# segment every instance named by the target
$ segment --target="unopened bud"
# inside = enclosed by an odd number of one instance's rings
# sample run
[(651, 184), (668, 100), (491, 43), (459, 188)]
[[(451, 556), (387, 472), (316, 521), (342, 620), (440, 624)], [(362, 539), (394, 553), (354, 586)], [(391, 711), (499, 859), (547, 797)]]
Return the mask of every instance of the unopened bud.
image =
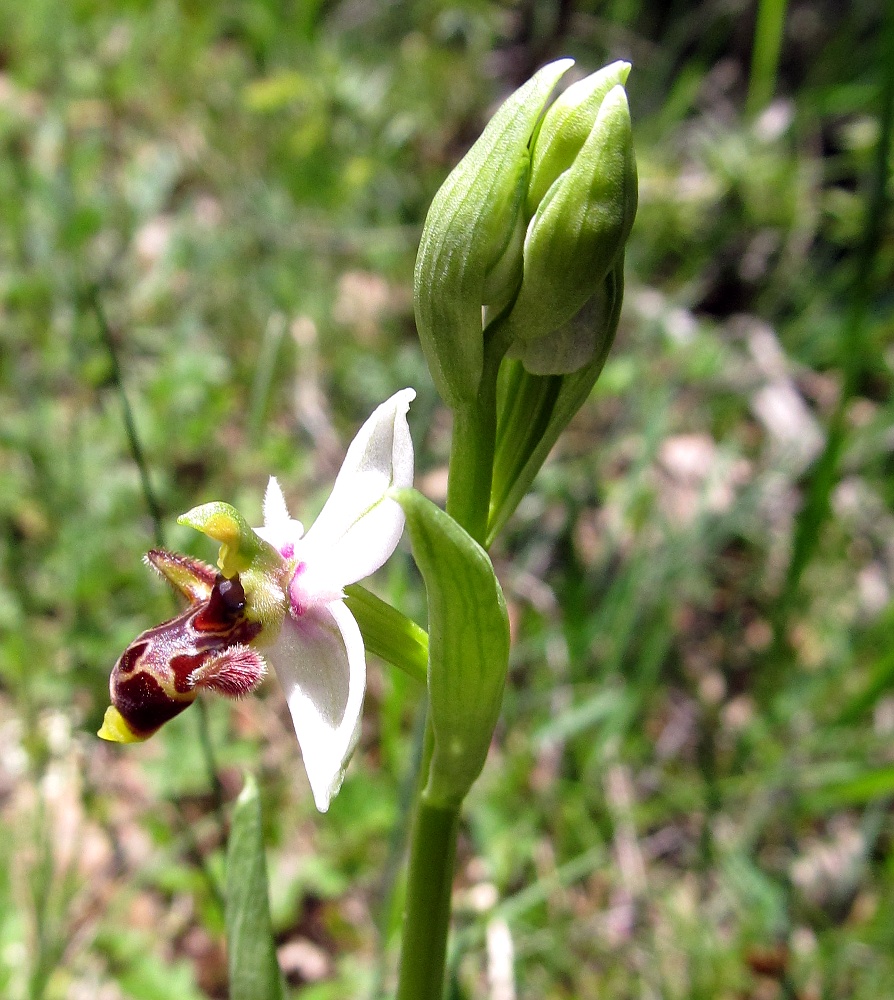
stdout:
[(528, 372), (538, 375), (558, 375), (576, 372), (610, 348), (617, 328), (621, 291), (623, 287), (623, 254), (597, 289), (577, 312), (561, 326), (549, 334), (530, 341), (516, 340), (508, 352), (510, 357), (520, 359)]
[(522, 241), (526, 221), (524, 212), (530, 168), (530, 141), (554, 85), (573, 63), (565, 58), (545, 67), (503, 103), (473, 146), (448, 177), (435, 196), (426, 219), (416, 263), (414, 288), (417, 326), (430, 371), (440, 394), (453, 407), (476, 397), (483, 367), (482, 306), (488, 304), (499, 309), (510, 301), (521, 281)]
[(637, 187), (629, 111), (623, 87), (631, 65), (618, 61), (572, 85), (542, 114), (552, 89), (572, 63), (561, 59), (545, 67), (503, 104), (473, 147), (453, 171), (435, 197), (426, 221), (415, 272), (416, 318), (422, 344), (436, 386), (447, 403), (456, 409), (477, 397), (483, 366), (483, 325), (499, 315), (512, 345), (511, 353), (542, 375), (568, 373), (588, 364), (611, 335), (606, 287), (609, 276), (622, 256), (636, 210)]
[(615, 86), (624, 86), (629, 75), (631, 64), (624, 61), (617, 61), (574, 83), (561, 93), (546, 111), (538, 132), (532, 155), (532, 168), (526, 203), (528, 218), (534, 215), (538, 206), (549, 189), (562, 173), (571, 167), (589, 137), (604, 100)]
[[(636, 173), (628, 105), (623, 87), (615, 85), (602, 101), (589, 135), (572, 163), (549, 187), (530, 223), (524, 245), (523, 282), (507, 322), (514, 340), (528, 343), (558, 332), (577, 316), (592, 297), (601, 293), (608, 275), (624, 249), (636, 210)], [(594, 350), (601, 337), (594, 336)], [(590, 358), (582, 357), (578, 368)]]

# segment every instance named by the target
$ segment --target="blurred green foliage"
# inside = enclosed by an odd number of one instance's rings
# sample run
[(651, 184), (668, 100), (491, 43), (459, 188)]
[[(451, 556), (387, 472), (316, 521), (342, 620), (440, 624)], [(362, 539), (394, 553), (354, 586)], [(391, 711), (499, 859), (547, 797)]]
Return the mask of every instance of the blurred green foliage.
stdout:
[[(842, 349), (880, 126), (884, 3), (816, 0), (789, 5), (774, 100), (746, 116), (755, 12), (722, 2), (420, 2), (0, 0), (0, 823), (0, 994), (17, 998), (226, 996), (221, 895), (224, 840), (193, 709), (141, 749), (111, 750), (95, 739), (112, 662), (136, 633), (175, 609), (139, 561), (157, 535), (123, 421), (123, 393), (133, 416), (167, 545), (212, 558), (201, 538), (175, 525), (176, 515), (202, 501), (222, 498), (258, 518), (266, 475), (275, 472), (305, 525), (320, 506), (351, 434), (376, 403), (404, 384), (420, 391), (411, 415), (423, 487), (437, 499), (449, 436), (413, 332), (411, 274), (421, 223), (432, 195), (501, 97), (549, 58), (570, 53), (584, 71), (626, 57), (642, 188), (620, 336), (601, 381), (494, 553), (517, 643), (497, 739), (466, 814), (458, 877), (452, 996), (486, 997), (510, 940), (519, 1000), (594, 996), (872, 998), (894, 994), (894, 870), (892, 840), (894, 437), (894, 231), (888, 215), (870, 275), (868, 303), (831, 509), (776, 644), (772, 632), (799, 503), (842, 384)], [(373, 666), (363, 738), (342, 793), (325, 819), (315, 815), (277, 690), (236, 707), (210, 701), (208, 719), (223, 797), (235, 797), (243, 767), (260, 775), (280, 959), (294, 993), (308, 1000), (364, 995), (376, 981), (390, 982), (401, 885), (392, 886), (419, 693), (409, 679)], [(379, 575), (380, 594), (423, 621), (421, 584), (404, 557)], [(120, 378), (99, 323), (97, 300), (107, 318)]]

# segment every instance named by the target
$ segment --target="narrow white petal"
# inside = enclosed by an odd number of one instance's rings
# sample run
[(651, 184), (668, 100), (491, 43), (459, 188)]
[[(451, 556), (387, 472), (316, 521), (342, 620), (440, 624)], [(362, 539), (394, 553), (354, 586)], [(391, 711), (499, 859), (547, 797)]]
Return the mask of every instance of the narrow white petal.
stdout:
[[(263, 503), (264, 527), (254, 529), (258, 535), (277, 549), (282, 554), (284, 549), (295, 546), (303, 535), (303, 525), (290, 517), (282, 491), (276, 478), (270, 476)], [(287, 552), (288, 557), (291, 558), (291, 552)]]
[(359, 627), (343, 602), (337, 601), (327, 606), (313, 609), (296, 619), (288, 615), (275, 643), (263, 651), (273, 666), (287, 699), (316, 805), (320, 812), (327, 812), (330, 802), (341, 786), (347, 764), (357, 742), (366, 678), (365, 653)]
[(397, 393), (377, 408), (364, 424), (351, 444), (328, 501), (302, 543), (301, 558), (308, 566), (307, 586), (313, 586), (318, 575), (322, 592), (334, 586), (339, 589), (371, 574), (384, 563), (396, 547), (404, 526), (404, 518), (400, 505), (385, 496), (390, 487), (411, 487), (413, 478), (413, 447), (406, 416), (410, 403), (415, 397), (415, 390), (407, 388)]
[(276, 477), (270, 476), (263, 503), (263, 510), (265, 526), (272, 528), (289, 521), (290, 517), (283, 493)]

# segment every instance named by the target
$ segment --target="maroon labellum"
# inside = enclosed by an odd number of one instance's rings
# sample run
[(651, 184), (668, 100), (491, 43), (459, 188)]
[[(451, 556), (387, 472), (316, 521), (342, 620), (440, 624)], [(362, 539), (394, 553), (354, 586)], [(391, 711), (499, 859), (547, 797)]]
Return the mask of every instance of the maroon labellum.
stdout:
[(140, 634), (125, 650), (113, 668), (110, 680), (111, 705), (99, 735), (114, 742), (132, 742), (145, 740), (194, 701), (199, 689), (205, 688), (235, 699), (248, 693), (258, 686), (267, 669), (261, 655), (247, 645), (260, 633), (262, 625), (245, 617), (245, 593), (238, 575), (228, 579), (209, 566), (191, 557), (154, 549), (147, 554), (146, 561), (191, 602), (183, 613)]

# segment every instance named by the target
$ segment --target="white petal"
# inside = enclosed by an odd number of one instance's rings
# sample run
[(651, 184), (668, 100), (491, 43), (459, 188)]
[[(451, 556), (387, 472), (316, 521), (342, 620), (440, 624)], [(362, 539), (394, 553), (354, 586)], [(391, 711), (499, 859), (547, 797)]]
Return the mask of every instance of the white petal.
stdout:
[[(257, 534), (283, 554), (283, 550), (296, 545), (303, 535), (303, 525), (290, 517), (282, 491), (276, 478), (271, 476), (266, 490), (263, 505), (264, 527), (255, 529)], [(287, 552), (287, 557), (291, 559), (291, 552)]]
[(263, 510), (265, 527), (273, 528), (283, 523), (287, 523), (290, 519), (285, 499), (276, 477), (270, 476), (263, 503)]
[(316, 805), (320, 812), (327, 812), (330, 802), (341, 786), (347, 764), (357, 742), (366, 678), (365, 653), (359, 627), (343, 601), (337, 601), (327, 606), (312, 609), (298, 618), (287, 616), (276, 642), (264, 651), (267, 659), (273, 666), (287, 699)]
[(315, 587), (317, 578), (322, 593), (334, 587), (338, 590), (371, 574), (384, 563), (396, 547), (404, 526), (404, 518), (400, 505), (384, 496), (391, 487), (411, 487), (413, 476), (413, 447), (406, 416), (410, 403), (415, 397), (415, 390), (407, 388), (397, 393), (377, 408), (364, 424), (351, 444), (328, 501), (301, 544), (300, 557), (308, 566), (307, 587)]

